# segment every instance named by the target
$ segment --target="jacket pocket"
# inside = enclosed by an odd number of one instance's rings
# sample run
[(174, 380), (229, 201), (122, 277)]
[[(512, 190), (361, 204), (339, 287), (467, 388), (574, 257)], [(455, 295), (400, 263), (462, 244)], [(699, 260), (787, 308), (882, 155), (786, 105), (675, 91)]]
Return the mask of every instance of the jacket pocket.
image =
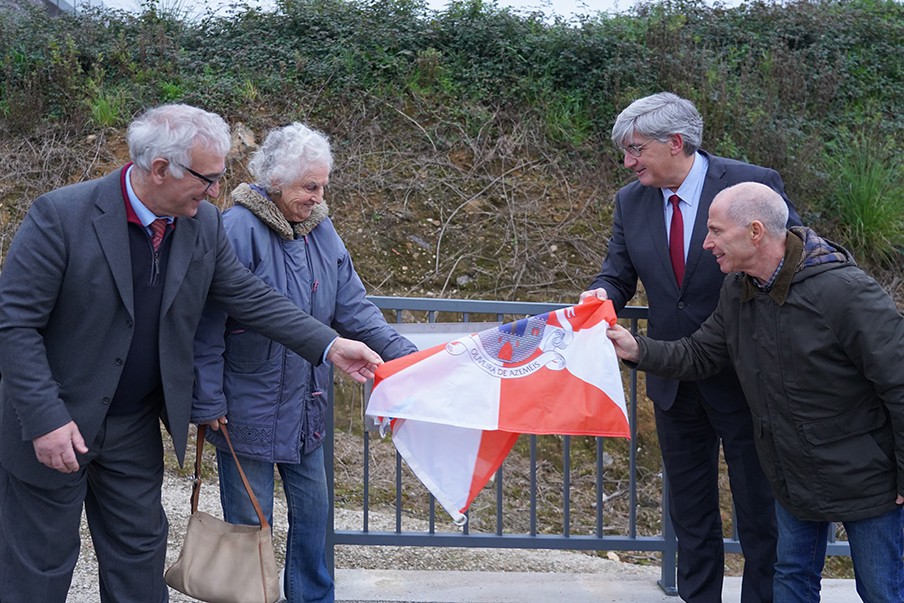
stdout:
[(282, 346), (267, 337), (249, 329), (247, 330), (241, 327), (231, 326), (227, 331), (225, 341), (226, 345), (225, 358), (228, 369), (239, 373), (252, 372), (262, 369), (264, 365), (278, 359), (279, 352)]
[(821, 445), (836, 442), (881, 428), (886, 422), (886, 417), (882, 408), (878, 406), (873, 406), (865, 409), (861, 408), (841, 416), (826, 420), (802, 424), (801, 428), (805, 437), (810, 444)]
[(894, 488), (896, 469), (894, 460), (889, 456), (887, 442), (889, 434), (887, 415), (881, 406), (876, 405), (850, 412), (832, 419), (803, 424), (800, 428), (807, 443), (806, 474), (801, 476), (816, 504), (826, 514), (837, 514), (853, 511), (877, 497), (887, 496)]

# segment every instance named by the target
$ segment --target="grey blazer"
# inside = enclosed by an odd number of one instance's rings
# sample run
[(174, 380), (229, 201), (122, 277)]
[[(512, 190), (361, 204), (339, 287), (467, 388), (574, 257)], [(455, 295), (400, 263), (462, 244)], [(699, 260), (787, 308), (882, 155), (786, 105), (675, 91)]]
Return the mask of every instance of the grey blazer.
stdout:
[[(619, 312), (636, 293), (638, 279), (642, 282), (646, 292), (649, 306), (648, 335), (654, 339), (675, 340), (692, 334), (715, 309), (724, 276), (711, 253), (702, 247), (707, 231), (708, 212), (713, 199), (721, 190), (742, 182), (751, 181), (763, 183), (782, 195), (789, 207), (789, 225), (800, 225), (801, 221), (792, 203), (785, 194), (783, 181), (775, 170), (711, 155), (701, 151), (709, 161), (686, 260), (684, 280), (680, 288), (676, 282), (669, 257), (661, 189), (642, 185), (636, 181), (622, 188), (616, 195), (614, 222), (607, 253), (601, 269), (590, 288), (603, 287)], [(730, 368), (697, 384), (709, 404), (726, 411), (743, 408), (746, 403), (736, 376)], [(674, 402), (679, 382), (647, 374), (646, 379), (648, 396), (664, 410), (668, 410)]]
[[(31, 440), (74, 420), (89, 447), (97, 435), (117, 387), (133, 332), (133, 295), (126, 212), (121, 183), (122, 169), (105, 177), (61, 188), (41, 196), (34, 202), (11, 244), (0, 279), (0, 463), (18, 478), (43, 487), (58, 487), (73, 479), (75, 474), (62, 474), (37, 462)], [(267, 336), (283, 343), (314, 364), (319, 364), (327, 345), (337, 334), (264, 284), (236, 260), (216, 207), (205, 201), (194, 218), (178, 218), (173, 234), (160, 311), (160, 361), (166, 422), (180, 463), (184, 460), (192, 398), (193, 376), (192, 340), (207, 297), (219, 302), (227, 312)]]

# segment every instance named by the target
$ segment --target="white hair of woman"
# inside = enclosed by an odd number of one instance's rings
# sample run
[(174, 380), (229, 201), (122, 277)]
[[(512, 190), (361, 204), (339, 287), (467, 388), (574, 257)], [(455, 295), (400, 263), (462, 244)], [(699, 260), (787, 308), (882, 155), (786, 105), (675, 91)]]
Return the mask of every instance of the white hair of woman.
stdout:
[(272, 130), (250, 160), (248, 168), (257, 183), (269, 192), (278, 191), (281, 186), (301, 180), (314, 167), (326, 166), (331, 171), (333, 164), (333, 158), (329, 141), (326, 135), (299, 122), (294, 122), (288, 125)]

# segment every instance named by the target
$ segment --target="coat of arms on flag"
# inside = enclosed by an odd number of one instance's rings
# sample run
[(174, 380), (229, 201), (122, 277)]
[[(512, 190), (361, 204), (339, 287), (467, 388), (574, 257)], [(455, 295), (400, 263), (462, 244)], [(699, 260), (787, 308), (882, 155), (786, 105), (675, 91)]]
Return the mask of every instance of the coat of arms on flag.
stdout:
[(618, 359), (605, 331), (617, 319), (611, 302), (589, 299), (582, 304), (523, 319), (473, 334), (388, 362), (378, 368), (365, 416), (391, 426), (393, 442), (403, 459), (458, 525), (464, 523), (467, 508), (502, 463), (521, 433), (629, 437), (630, 433)]

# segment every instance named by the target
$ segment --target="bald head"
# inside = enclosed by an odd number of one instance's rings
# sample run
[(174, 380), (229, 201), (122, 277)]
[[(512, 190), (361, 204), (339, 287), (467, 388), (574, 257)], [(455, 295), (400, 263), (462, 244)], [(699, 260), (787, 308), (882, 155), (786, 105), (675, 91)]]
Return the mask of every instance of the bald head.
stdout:
[(756, 221), (761, 223), (769, 236), (774, 237), (784, 237), (789, 214), (788, 206), (782, 197), (771, 188), (763, 184), (755, 182), (745, 182), (726, 188), (716, 195), (710, 210), (718, 204), (734, 224), (745, 227)]
[(769, 187), (758, 183), (746, 182), (725, 189), (716, 196), (710, 207), (707, 225), (708, 232), (703, 247), (713, 253), (720, 268), (724, 273), (743, 272), (764, 281), (770, 278), (784, 255), (786, 236), (786, 226), (789, 210), (783, 198)]

